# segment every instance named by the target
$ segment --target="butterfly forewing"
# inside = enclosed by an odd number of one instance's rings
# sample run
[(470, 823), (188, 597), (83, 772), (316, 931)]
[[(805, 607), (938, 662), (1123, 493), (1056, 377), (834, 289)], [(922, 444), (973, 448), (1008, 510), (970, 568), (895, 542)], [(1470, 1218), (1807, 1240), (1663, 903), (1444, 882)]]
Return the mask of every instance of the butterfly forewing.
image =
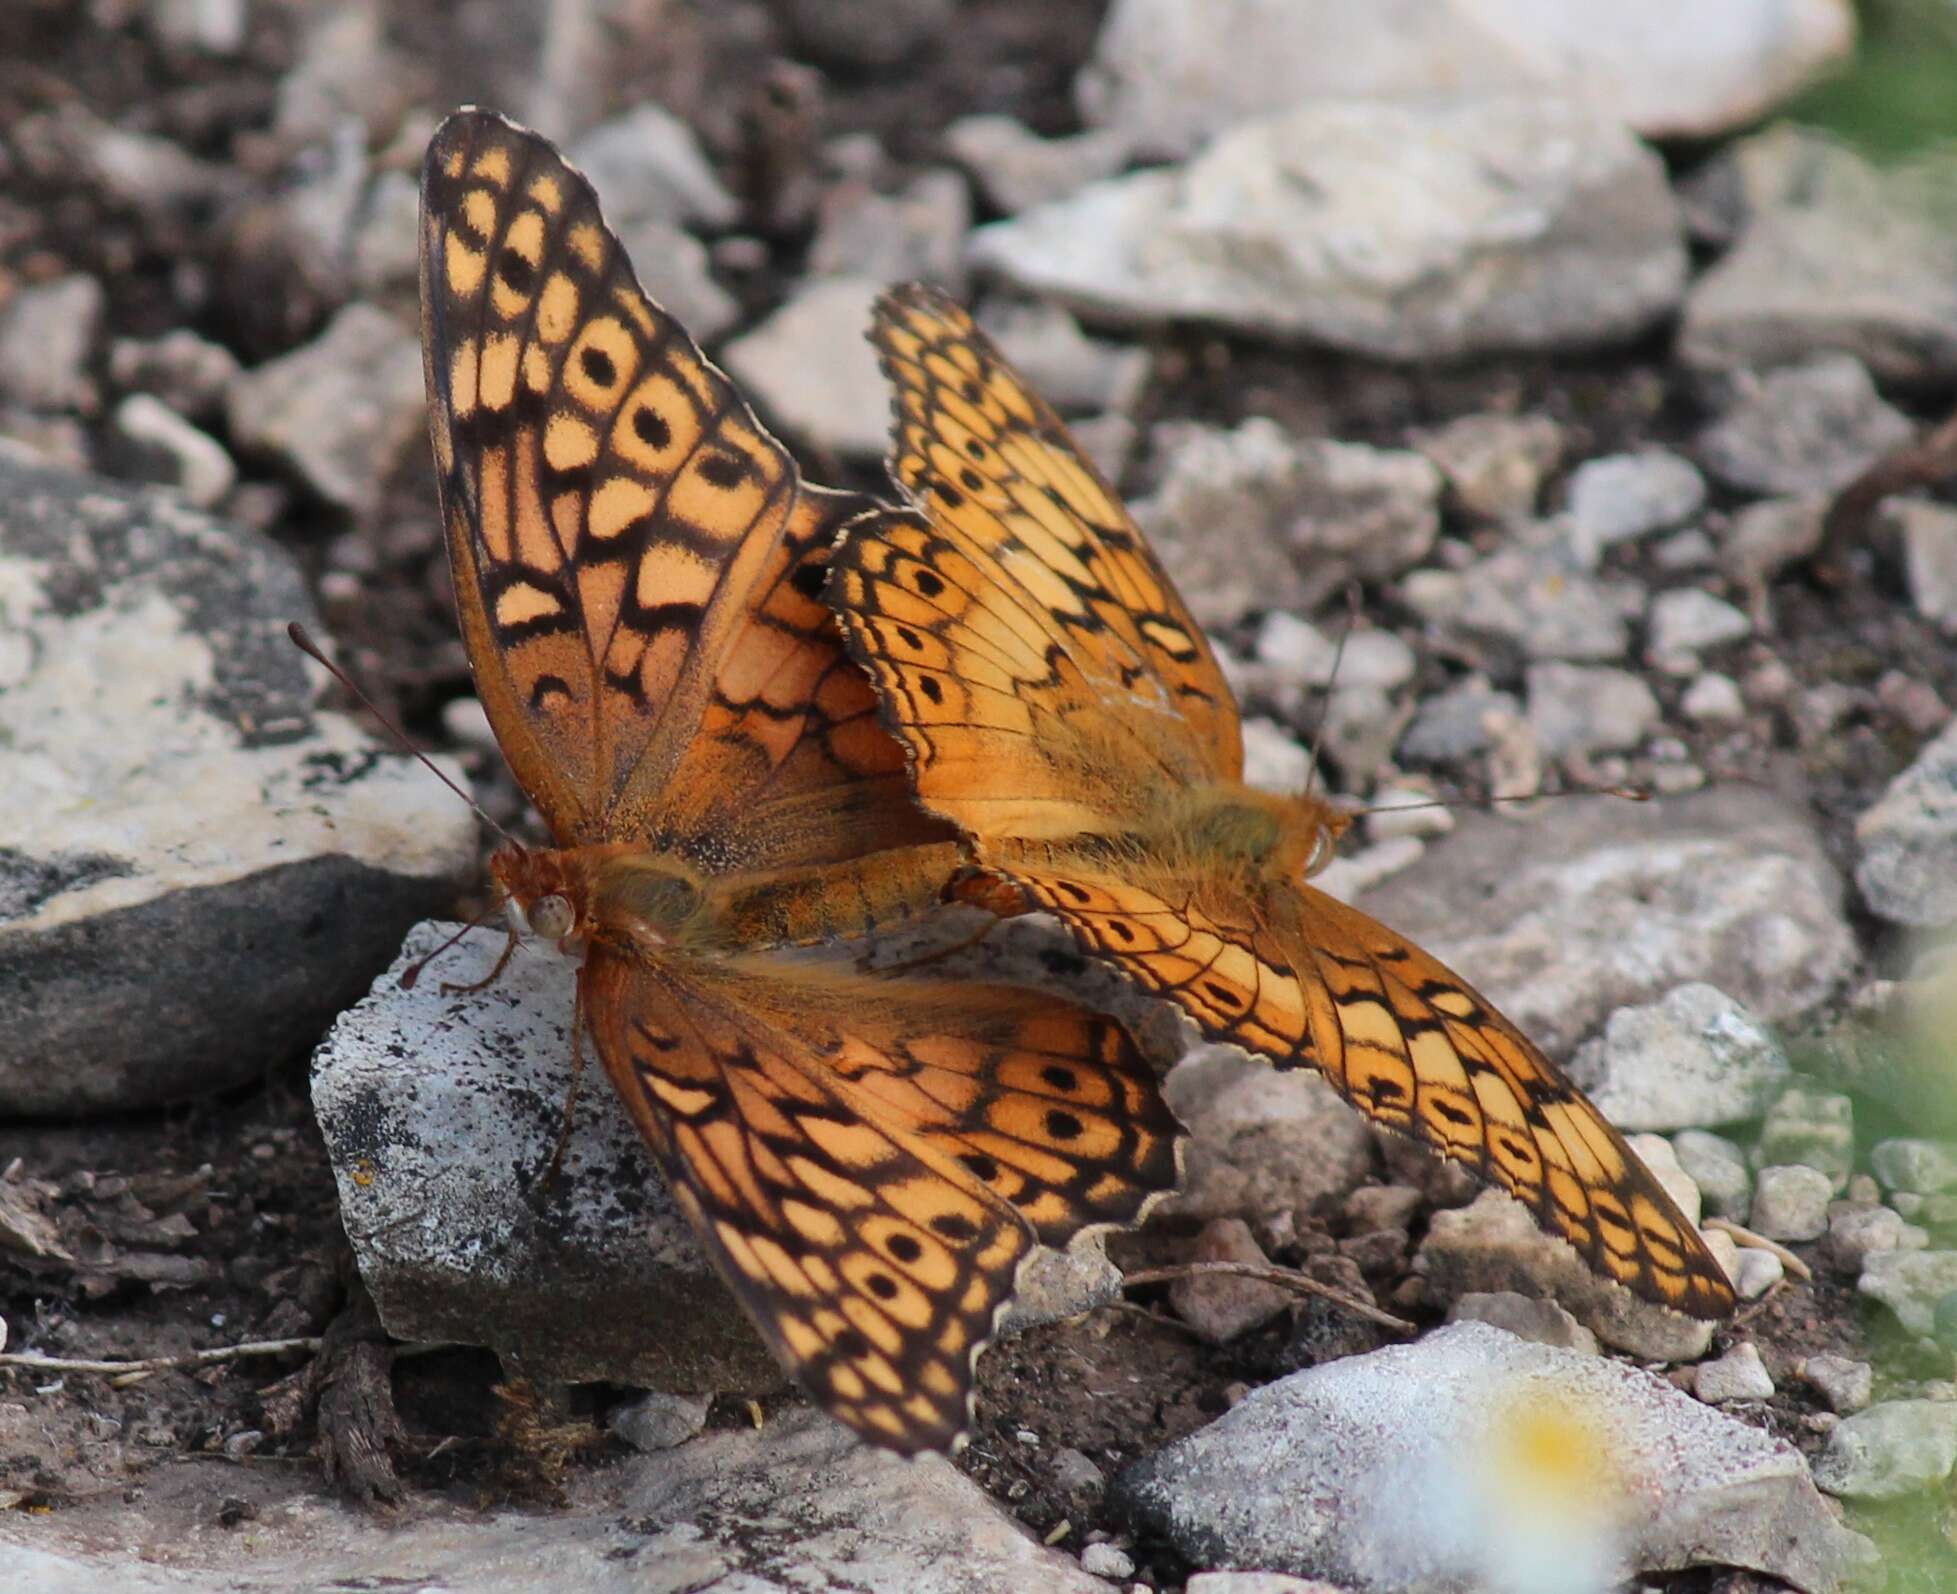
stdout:
[(1035, 1241), (1060, 1244), (1086, 1225), (1133, 1222), (1178, 1176), (1177, 1126), (1121, 1027), (1059, 1000), (995, 988), (884, 980), (803, 968), (790, 975), (757, 960), (664, 969), (593, 954), (591, 984), (595, 1034), (608, 1071), (727, 1281), (778, 1355), (825, 1408), (873, 1441), (904, 1452), (947, 1448), (969, 1425), (973, 1365)]

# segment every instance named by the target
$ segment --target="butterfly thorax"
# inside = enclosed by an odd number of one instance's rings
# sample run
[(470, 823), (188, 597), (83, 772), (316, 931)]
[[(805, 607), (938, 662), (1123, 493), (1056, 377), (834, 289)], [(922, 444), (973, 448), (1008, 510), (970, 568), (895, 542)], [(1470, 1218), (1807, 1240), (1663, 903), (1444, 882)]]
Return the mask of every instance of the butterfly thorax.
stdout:
[(1331, 860), (1337, 841), (1350, 824), (1349, 816), (1310, 795), (1279, 795), (1236, 784), (1188, 787), (1172, 799), (1167, 816), (1166, 853), (1195, 868), (1198, 877), (1234, 880), (1247, 889), (1262, 884), (1295, 886)]
[(700, 936), (707, 914), (707, 893), (701, 878), (683, 859), (629, 842), (564, 849), (534, 850), (512, 845), (501, 850), (491, 859), (491, 872), (534, 933), (558, 939), (606, 946), (621, 953), (657, 953), (660, 949), (691, 945)]

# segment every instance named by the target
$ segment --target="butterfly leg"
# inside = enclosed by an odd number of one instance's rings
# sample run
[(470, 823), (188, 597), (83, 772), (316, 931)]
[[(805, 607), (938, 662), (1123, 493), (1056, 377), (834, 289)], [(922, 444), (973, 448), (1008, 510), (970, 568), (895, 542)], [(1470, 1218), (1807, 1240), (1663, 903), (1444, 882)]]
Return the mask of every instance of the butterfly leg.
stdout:
[[(444, 981), (441, 986), (442, 994), (446, 996), (477, 993), (495, 984), (504, 973), (520, 941), (520, 933), (513, 926), (509, 929), (506, 944), (489, 972), (480, 980), (465, 984)], [(413, 973), (418, 973), (421, 965), (417, 965)]]

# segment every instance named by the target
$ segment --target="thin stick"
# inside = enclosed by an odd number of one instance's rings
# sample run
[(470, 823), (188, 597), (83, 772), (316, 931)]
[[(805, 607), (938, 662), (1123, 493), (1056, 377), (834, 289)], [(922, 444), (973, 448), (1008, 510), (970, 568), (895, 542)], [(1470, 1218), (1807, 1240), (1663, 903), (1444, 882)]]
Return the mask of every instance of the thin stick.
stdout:
[(1723, 1231), (1744, 1247), (1763, 1250), (1776, 1256), (1790, 1274), (1804, 1281), (1811, 1281), (1814, 1275), (1808, 1264), (1786, 1247), (1754, 1231), (1722, 1217), (1711, 1217), (1700, 1225), (1703, 1229)]
[(203, 1350), (180, 1356), (119, 1360), (96, 1360), (55, 1357), (32, 1352), (0, 1353), (0, 1368), (15, 1367), (35, 1371), (116, 1375), (176, 1370), (219, 1364), (243, 1358), (300, 1353), (317, 1354), (322, 1342), (318, 1336), (249, 1342)]
[(1320, 1297), (1378, 1325), (1403, 1334), (1415, 1333), (1417, 1326), (1348, 1295), (1334, 1287), (1325, 1285), (1301, 1272), (1272, 1265), (1231, 1262), (1203, 1262), (1135, 1271), (1124, 1276), (1123, 1287), (1172, 1282), (1184, 1278), (1207, 1276), (1231, 1276), (1248, 1278)]

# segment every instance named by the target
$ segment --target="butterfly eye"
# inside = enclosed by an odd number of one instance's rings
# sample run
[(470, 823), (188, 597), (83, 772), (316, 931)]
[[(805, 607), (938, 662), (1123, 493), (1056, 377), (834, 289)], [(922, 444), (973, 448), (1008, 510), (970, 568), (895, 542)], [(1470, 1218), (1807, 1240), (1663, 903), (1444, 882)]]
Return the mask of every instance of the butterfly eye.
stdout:
[(1316, 874), (1331, 861), (1336, 849), (1336, 834), (1331, 828), (1321, 826), (1316, 833), (1312, 849), (1303, 867), (1302, 876), (1308, 878)]
[(567, 898), (554, 894), (540, 897), (530, 905), (526, 914), (530, 930), (539, 937), (550, 939), (561, 939), (572, 932), (576, 921), (575, 911)]

